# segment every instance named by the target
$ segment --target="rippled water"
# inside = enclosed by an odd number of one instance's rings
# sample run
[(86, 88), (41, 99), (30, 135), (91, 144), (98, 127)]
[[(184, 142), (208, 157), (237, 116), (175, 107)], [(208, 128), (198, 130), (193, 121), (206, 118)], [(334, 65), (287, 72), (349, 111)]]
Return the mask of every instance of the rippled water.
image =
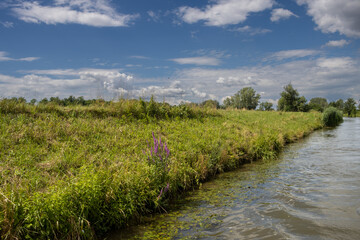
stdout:
[(317, 131), (304, 140), (291, 145), (280, 155), (279, 160), (265, 163), (261, 162), (247, 165), (236, 171), (219, 175), (216, 179), (203, 185), (201, 189), (190, 193), (187, 197), (176, 203), (168, 213), (160, 215), (147, 219), (144, 224), (115, 233), (108, 239), (263, 239), (360, 239), (360, 118), (355, 119), (346, 119), (342, 125), (334, 129)]

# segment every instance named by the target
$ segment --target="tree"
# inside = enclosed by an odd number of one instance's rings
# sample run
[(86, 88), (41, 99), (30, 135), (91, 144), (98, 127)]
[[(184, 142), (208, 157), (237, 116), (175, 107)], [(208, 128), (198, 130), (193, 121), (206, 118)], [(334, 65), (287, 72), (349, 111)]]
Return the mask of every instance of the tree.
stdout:
[(204, 102), (200, 103), (200, 107), (201, 106), (205, 108), (213, 108), (217, 109), (220, 108), (220, 105), (218, 101), (209, 99), (210, 100), (202, 101)]
[(297, 108), (297, 111), (301, 112), (305, 112), (309, 111), (309, 106), (308, 106), (306, 98), (303, 96), (302, 96), (297, 100), (296, 104)]
[(336, 102), (336, 107), (340, 110), (342, 111), (344, 108), (344, 103), (343, 99), (338, 99)]
[(226, 108), (227, 107), (231, 107), (232, 105), (232, 100), (231, 102), (232, 97), (226, 97), (228, 98), (224, 99), (223, 103), (223, 107)]
[(273, 110), (273, 104), (269, 102), (264, 102), (260, 103), (259, 109), (262, 111), (269, 111)]
[(326, 107), (327, 109), (328, 104), (327, 99), (319, 97), (315, 97), (310, 100), (308, 106), (309, 104), (309, 108), (320, 112), (323, 112)]
[(249, 87), (244, 87), (246, 88), (243, 88), (239, 91), (233, 96), (224, 100), (224, 104), (226, 107), (231, 106), (240, 109), (244, 108), (250, 110), (256, 109), (257, 106), (260, 98), (260, 94), (256, 94), (256, 92), (253, 88)]
[(356, 117), (356, 103), (354, 99), (352, 98), (348, 98), (346, 102), (344, 104), (344, 112), (347, 113), (348, 117), (355, 115)]
[(48, 103), (48, 99), (46, 98), (44, 98), (38, 103), (43, 104), (47, 104)]
[(299, 98), (299, 94), (297, 90), (293, 88), (292, 84), (290, 83), (284, 87), (284, 91), (281, 93), (281, 97), (278, 102), (278, 110), (285, 111), (297, 112), (298, 111), (307, 111), (308, 107), (306, 103), (307, 99), (303, 96)]
[(37, 101), (36, 99), (31, 99), (30, 103), (31, 105), (35, 105)]

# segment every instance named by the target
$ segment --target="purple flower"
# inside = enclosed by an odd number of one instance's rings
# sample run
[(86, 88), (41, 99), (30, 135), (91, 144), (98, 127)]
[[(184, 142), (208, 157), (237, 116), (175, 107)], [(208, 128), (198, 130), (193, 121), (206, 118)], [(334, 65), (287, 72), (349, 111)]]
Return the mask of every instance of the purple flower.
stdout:
[(163, 193), (163, 188), (162, 188), (159, 195), (158, 194), (157, 200), (159, 200)]
[(161, 189), (160, 193), (157, 198), (158, 201), (164, 193), (165, 194), (170, 188), (170, 186), (168, 182), (166, 186), (166, 187)]
[(168, 182), (167, 185), (164, 190), (164, 194), (165, 193), (169, 190), (170, 186)]

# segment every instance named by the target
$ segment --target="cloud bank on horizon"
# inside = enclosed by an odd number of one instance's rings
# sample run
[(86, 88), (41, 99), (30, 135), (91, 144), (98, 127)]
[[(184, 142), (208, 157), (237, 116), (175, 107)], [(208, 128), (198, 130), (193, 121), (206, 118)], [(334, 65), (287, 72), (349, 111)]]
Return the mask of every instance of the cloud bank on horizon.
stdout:
[(153, 3), (143, 0), (117, 2), (108, 0), (55, 0), (49, 1), (5, 0), (0, 6), (0, 28), (2, 32), (0, 55), (0, 97), (12, 97), (41, 98), (54, 96), (65, 97), (71, 95), (89, 98), (105, 97), (109, 99), (118, 97), (147, 98), (153, 95), (159, 100), (177, 104), (183, 101), (202, 101), (208, 99), (222, 100), (249, 85), (262, 94), (262, 100), (276, 103), (283, 86), (290, 82), (307, 98), (324, 97), (330, 100), (352, 97), (360, 99), (360, 14), (360, 1), (356, 0), (296, 0), (292, 1), (270, 0), (216, 0), (197, 2), (181, 1), (161, 3)]

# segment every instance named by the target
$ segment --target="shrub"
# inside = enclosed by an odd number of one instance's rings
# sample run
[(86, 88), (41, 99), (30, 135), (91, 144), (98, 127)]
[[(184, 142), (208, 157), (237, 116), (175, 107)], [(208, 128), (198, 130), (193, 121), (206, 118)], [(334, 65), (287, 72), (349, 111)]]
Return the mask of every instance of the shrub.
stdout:
[(342, 112), (337, 109), (333, 107), (329, 107), (327, 108), (326, 108), (322, 115), (322, 121), (325, 126), (329, 127), (333, 127), (338, 125), (343, 122), (343, 116)]

